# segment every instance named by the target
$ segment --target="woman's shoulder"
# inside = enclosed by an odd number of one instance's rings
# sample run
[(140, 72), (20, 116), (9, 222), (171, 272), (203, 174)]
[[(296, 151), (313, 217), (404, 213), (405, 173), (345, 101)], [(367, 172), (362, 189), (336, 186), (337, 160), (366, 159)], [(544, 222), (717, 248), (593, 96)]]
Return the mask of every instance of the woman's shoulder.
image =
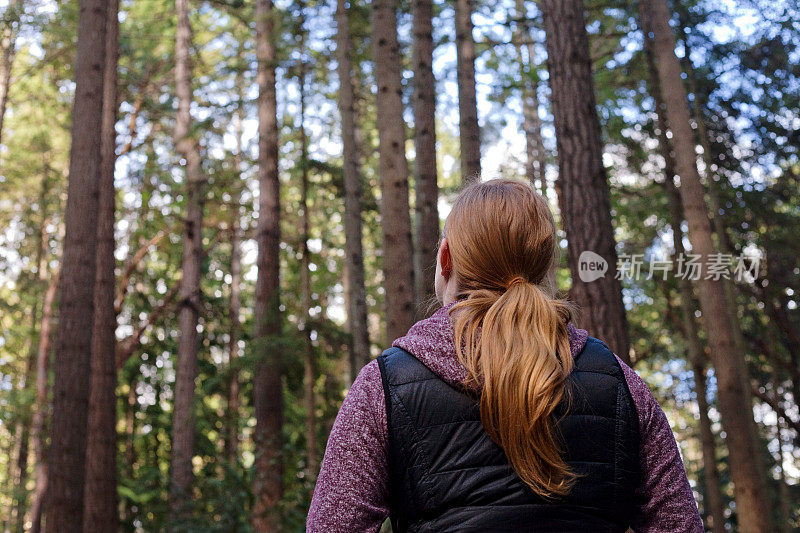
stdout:
[(385, 400), (380, 370), (377, 359), (373, 359), (362, 368), (347, 393), (342, 410), (346, 412), (357, 411), (364, 413), (369, 413), (374, 426), (381, 430), (386, 427)]
[(361, 368), (353, 383), (354, 386), (357, 383), (370, 383), (374, 381), (376, 377), (379, 382), (380, 380), (380, 372), (377, 359), (371, 359), (368, 363)]
[(655, 425), (660, 429), (664, 426), (669, 427), (667, 419), (660, 406), (645, 381), (628, 365), (617, 356), (615, 355), (617, 362), (621, 368), (630, 394), (637, 412), (641, 431), (653, 430)]
[(377, 360), (373, 359), (362, 367), (352, 384), (348, 390), (346, 400), (365, 400), (374, 398), (377, 395), (382, 397), (382, 386), (381, 375)]
[(659, 405), (645, 381), (624, 361), (617, 355), (613, 353), (607, 345), (601, 340), (587, 335), (583, 340), (580, 352), (575, 355), (577, 366), (585, 369), (603, 371), (616, 370), (617, 376), (621, 369), (622, 377), (630, 395), (638, 416), (640, 428), (643, 429), (650, 425), (656, 420), (660, 422), (665, 418)]

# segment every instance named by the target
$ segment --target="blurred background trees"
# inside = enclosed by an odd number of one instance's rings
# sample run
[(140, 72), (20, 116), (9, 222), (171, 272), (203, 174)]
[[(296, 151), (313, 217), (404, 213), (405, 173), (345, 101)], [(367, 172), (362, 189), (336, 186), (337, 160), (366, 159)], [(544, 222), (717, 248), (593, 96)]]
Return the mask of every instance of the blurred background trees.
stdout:
[[(789, 531), (800, 528), (800, 310), (800, 247), (800, 9), (791, 1), (642, 0), (364, 2), (127, 0), (116, 2), (9, 0), (0, 5), (0, 516), (4, 531), (106, 531), (301, 531), (328, 433), (347, 388), (363, 365), (432, 309), (432, 272), (442, 222), (459, 187), (477, 176), (525, 178), (546, 194), (559, 222), (562, 253), (555, 280), (584, 310), (577, 323), (603, 338), (645, 378), (670, 419), (708, 530)], [(647, 261), (671, 262), (677, 268), (684, 253), (717, 254), (760, 256), (761, 270), (743, 281), (647, 276)], [(603, 282), (581, 283), (576, 271), (581, 250), (599, 252), (613, 265)], [(642, 276), (615, 280), (613, 262), (642, 253)]]

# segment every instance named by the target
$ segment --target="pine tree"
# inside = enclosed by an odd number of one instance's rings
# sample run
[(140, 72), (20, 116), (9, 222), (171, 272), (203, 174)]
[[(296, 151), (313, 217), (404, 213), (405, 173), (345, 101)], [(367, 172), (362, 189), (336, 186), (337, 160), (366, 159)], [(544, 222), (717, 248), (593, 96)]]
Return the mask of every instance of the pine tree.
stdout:
[[(737, 351), (732, 332), (724, 289), (721, 281), (702, 275), (697, 284), (703, 320), (708, 331), (713, 332), (708, 341), (718, 383), (718, 405), (729, 451), (729, 458), (740, 528), (745, 533), (772, 530), (765, 484), (760, 465), (758, 447), (754, 439), (755, 434), (750, 391), (744, 386), (742, 377), (746, 372), (744, 354)], [(693, 252), (700, 255), (704, 263), (715, 250), (704, 190), (697, 170), (694, 135), (691, 128), (689, 111), (679, 63), (674, 51), (675, 41), (669, 23), (669, 13), (665, 0), (643, 0), (642, 13), (646, 15), (642, 22), (645, 33), (652, 34), (653, 46), (668, 125), (672, 133), (676, 171), (682, 182), (679, 188)]]
[[(242, 229), (241, 225), (244, 182), (235, 186), (235, 200), (231, 225), (230, 292), (228, 309), (230, 317), (228, 348), (228, 365), (229, 373), (228, 380), (227, 411), (225, 441), (225, 455), (230, 465), (235, 465), (238, 460), (240, 439), (239, 426), (241, 413), (240, 380), (239, 376), (241, 351), (239, 345), (241, 338), (241, 325), (240, 316), (242, 304), (242, 259), (241, 255)], [(243, 142), (243, 122), (245, 114), (244, 105), (244, 77), (241, 69), (236, 74), (237, 96), (237, 109), (234, 116), (234, 133), (236, 137), (236, 151), (233, 158), (234, 174), (239, 178), (243, 168), (244, 151)]]
[(86, 458), (86, 485), (84, 499), (84, 530), (114, 531), (118, 529), (116, 449), (117, 445), (116, 422), (116, 339), (117, 317), (114, 304), (116, 287), (114, 226), (115, 220), (115, 198), (114, 173), (116, 161), (117, 79), (119, 45), (118, 0), (110, 0), (108, 4), (106, 36), (101, 153), (102, 163), (99, 190), (93, 336), (91, 352), (91, 384), (89, 400), (88, 435)]
[(523, 118), (523, 127), (526, 138), (526, 154), (525, 175), (534, 186), (538, 181), (540, 193), (547, 198), (547, 178), (546, 174), (547, 156), (542, 136), (542, 122), (539, 116), (538, 79), (535, 60), (535, 47), (532, 40), (531, 30), (527, 13), (525, 0), (516, 0), (516, 11), (517, 27), (516, 36), (522, 86), (521, 91)]
[(478, 117), (475, 72), (475, 60), (476, 56), (473, 32), (472, 14), (475, 9), (472, 0), (454, 0), (457, 61), (457, 69), (461, 166), (462, 183), (468, 183), (476, 179), (480, 179), (481, 171), (481, 137)]
[(103, 89), (106, 39), (107, 2), (100, 0), (81, 0), (75, 70), (76, 87), (74, 100), (64, 242), (59, 301), (59, 316), (54, 369), (54, 393), (51, 429), (46, 531), (60, 533), (82, 530), (87, 426), (97, 241), (98, 199), (101, 165)]
[(395, 0), (377, 0), (372, 3), (372, 37), (374, 49), (375, 75), (377, 86), (377, 123), (379, 135), (380, 169), (382, 198), (381, 205), (384, 283), (386, 307), (386, 337), (387, 343), (405, 334), (413, 323), (415, 314), (413, 255), (409, 206), (408, 167), (405, 150), (405, 127), (401, 89), (401, 72)]
[(33, 415), (32, 426), (33, 448), (35, 461), (34, 472), (35, 488), (32, 497), (30, 513), (31, 525), (30, 533), (39, 533), (44, 507), (44, 499), (47, 491), (48, 479), (47, 473), (48, 469), (45, 446), (46, 445), (45, 422), (48, 412), (48, 381), (49, 361), (51, 353), (51, 331), (53, 320), (53, 315), (59, 280), (59, 272), (55, 272), (52, 276), (43, 303), (43, 309), (37, 354), (36, 371), (36, 385), (35, 402), (36, 408)]
[(347, 316), (348, 329), (352, 337), (349, 362), (350, 380), (354, 379), (359, 369), (369, 361), (370, 357), (369, 335), (367, 325), (367, 312), (363, 253), (362, 206), (362, 178), (356, 134), (357, 122), (352, 75), (352, 44), (349, 15), (345, 0), (337, 0), (336, 22), (337, 26), (337, 72), (339, 80), (338, 106), (341, 117), (341, 131), (343, 150), (343, 166), (345, 197), (344, 202), (346, 294)]
[(611, 273), (591, 282), (583, 282), (579, 275), (579, 258), (584, 251), (594, 252), (606, 260), (611, 271), (618, 264), (610, 210), (610, 196), (607, 177), (602, 158), (603, 151), (600, 126), (596, 107), (588, 38), (585, 26), (583, 4), (581, 0), (544, 0), (539, 4), (543, 15), (551, 90), (551, 98), (555, 123), (559, 168), (558, 186), (560, 211), (568, 242), (568, 261), (573, 282), (570, 295), (580, 308), (579, 323), (592, 335), (601, 339), (624, 361), (630, 361), (626, 312), (623, 304), (620, 281)]
[(413, 48), (414, 84), (414, 135), (415, 157), (414, 165), (416, 225), (415, 254), (414, 254), (415, 266), (416, 298), (419, 316), (423, 315), (427, 304), (434, 299), (434, 278), (439, 235), (438, 192), (436, 152), (436, 84), (432, 67), (434, 46), (432, 34), (433, 4), (432, 0), (413, 0), (412, 7), (414, 44)]
[(197, 329), (201, 304), (200, 284), (202, 255), (203, 197), (203, 178), (199, 151), (196, 136), (192, 130), (191, 106), (193, 101), (191, 49), (192, 33), (189, 17), (189, 0), (176, 0), (177, 23), (175, 51), (175, 83), (178, 106), (173, 136), (176, 150), (182, 159), (181, 166), (185, 166), (185, 191), (186, 215), (184, 220), (179, 303), (179, 330), (172, 428), (172, 443), (170, 465), (170, 527), (174, 530), (189, 515), (192, 493), (194, 444), (195, 440), (194, 394), (199, 342)]
[(283, 461), (281, 456), (283, 419), (282, 362), (279, 347), (273, 342), (282, 329), (279, 308), (280, 188), (278, 169), (278, 134), (275, 67), (276, 58), (275, 9), (271, 0), (257, 0), (255, 4), (256, 31), (257, 81), (259, 92), (257, 105), (258, 123), (258, 164), (259, 202), (257, 230), (258, 258), (258, 277), (255, 290), (255, 331), (253, 348), (256, 361), (253, 395), (256, 424), (254, 439), (255, 458), (253, 526), (256, 531), (274, 532), (279, 530), (279, 517), (275, 509), (283, 494)]
[(299, 124), (300, 146), (300, 171), (301, 191), (300, 208), (302, 212), (300, 253), (301, 257), (300, 269), (302, 313), (302, 331), (304, 343), (304, 403), (306, 414), (306, 467), (310, 478), (314, 479), (318, 471), (317, 446), (316, 394), (314, 389), (317, 367), (312, 339), (311, 309), (312, 305), (311, 272), (311, 262), (309, 245), (310, 233), (309, 192), (309, 175), (308, 138), (305, 125), (306, 109), (306, 39), (304, 3), (301, 3), (298, 30), (300, 35), (298, 77), (300, 106)]
[[(688, 358), (692, 371), (699, 412), (700, 435), (705, 481), (705, 491), (704, 508), (709, 529), (714, 533), (723, 533), (725, 529), (723, 499), (717, 467), (716, 446), (708, 411), (706, 369), (705, 358), (694, 313), (695, 306), (691, 283), (685, 276), (680, 276), (678, 280), (680, 300), (681, 324), (688, 348)], [(648, 90), (655, 102), (657, 133), (660, 151), (665, 162), (664, 175), (664, 186), (668, 201), (670, 216), (669, 220), (673, 235), (674, 261), (677, 266), (679, 258), (684, 256), (682, 223), (683, 217), (680, 195), (674, 183), (675, 170), (674, 157), (668, 136), (664, 105), (661, 95), (652, 47), (652, 39), (645, 35), (644, 49), (646, 58), (648, 76), (647, 80)]]

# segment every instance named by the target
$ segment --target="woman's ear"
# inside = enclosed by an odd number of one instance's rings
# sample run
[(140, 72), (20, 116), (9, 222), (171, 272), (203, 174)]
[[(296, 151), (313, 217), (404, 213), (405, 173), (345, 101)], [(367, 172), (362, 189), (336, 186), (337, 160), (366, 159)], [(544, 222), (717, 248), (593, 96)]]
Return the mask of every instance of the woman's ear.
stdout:
[(447, 239), (443, 238), (439, 254), (439, 262), (441, 266), (441, 276), (448, 280), (452, 272), (452, 260), (451, 255), (449, 249), (449, 244)]

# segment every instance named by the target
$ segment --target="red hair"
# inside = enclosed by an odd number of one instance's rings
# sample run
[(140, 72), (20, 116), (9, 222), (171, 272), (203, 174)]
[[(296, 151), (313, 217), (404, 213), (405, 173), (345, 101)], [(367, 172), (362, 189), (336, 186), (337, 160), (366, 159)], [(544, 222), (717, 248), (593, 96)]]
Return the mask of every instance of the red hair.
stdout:
[(546, 497), (567, 494), (574, 481), (574, 476), (563, 459), (553, 413), (564, 395), (565, 381), (573, 366), (567, 331), (571, 313), (567, 302), (553, 297), (545, 284), (554, 262), (556, 247), (555, 224), (546, 200), (525, 183), (506, 179), (471, 184), (459, 194), (447, 219), (446, 233), (454, 271), (457, 277), (460, 300), (450, 311), (455, 324), (455, 343), (459, 359), (468, 371), (470, 384), (481, 385), (480, 408), (482, 422), (489, 436), (502, 447), (513, 469), (534, 492)]

